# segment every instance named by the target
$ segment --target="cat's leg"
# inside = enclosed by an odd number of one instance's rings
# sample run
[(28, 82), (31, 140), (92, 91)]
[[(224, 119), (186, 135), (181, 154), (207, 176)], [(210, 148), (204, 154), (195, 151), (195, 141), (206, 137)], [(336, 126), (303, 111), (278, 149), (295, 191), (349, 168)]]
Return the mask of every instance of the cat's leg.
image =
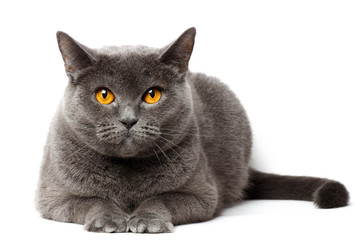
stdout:
[(103, 199), (95, 204), (93, 204), (85, 214), (84, 225), (85, 223), (85, 230), (93, 232), (127, 232), (127, 225), (128, 215), (118, 207), (109, 200), (105, 203)]
[(68, 222), (84, 224), (87, 231), (98, 232), (125, 232), (127, 228), (126, 222), (128, 218), (127, 214), (118, 207), (113, 201), (97, 198), (90, 198), (71, 196), (66, 197), (57, 195), (57, 197), (51, 196), (53, 197), (47, 196), (46, 198), (42, 198), (39, 202), (39, 209), (44, 218), (50, 219), (63, 222)]
[(145, 201), (137, 208), (130, 218), (128, 225), (129, 231), (139, 233), (148, 232), (152, 233), (173, 232), (174, 226), (180, 224), (210, 220), (214, 216), (217, 205), (217, 192), (210, 188), (206, 193), (199, 194), (185, 193), (180, 192), (163, 194)]

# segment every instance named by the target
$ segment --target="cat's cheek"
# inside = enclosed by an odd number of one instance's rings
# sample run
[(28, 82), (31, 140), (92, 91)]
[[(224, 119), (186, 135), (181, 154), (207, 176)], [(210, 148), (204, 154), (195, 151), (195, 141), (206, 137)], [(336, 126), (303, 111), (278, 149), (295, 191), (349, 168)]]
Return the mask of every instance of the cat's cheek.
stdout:
[(114, 114), (118, 111), (119, 107), (119, 103), (116, 100), (109, 104), (102, 104), (95, 100), (96, 101), (93, 101), (94, 108), (97, 110), (98, 114)]
[(147, 102), (142, 102), (141, 104), (141, 108), (147, 111), (149, 111), (157, 109), (159, 105), (161, 105), (162, 100), (161, 98), (158, 102), (151, 104), (145, 103)]

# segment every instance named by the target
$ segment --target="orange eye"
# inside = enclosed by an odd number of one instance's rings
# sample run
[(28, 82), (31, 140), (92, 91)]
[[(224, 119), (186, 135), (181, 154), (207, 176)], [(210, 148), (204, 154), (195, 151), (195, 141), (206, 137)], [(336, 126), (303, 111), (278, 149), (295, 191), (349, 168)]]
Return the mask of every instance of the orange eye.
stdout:
[(114, 94), (109, 90), (105, 88), (103, 88), (96, 91), (96, 98), (98, 102), (105, 105), (109, 104), (113, 102), (115, 97), (114, 98)]
[(161, 90), (160, 90), (157, 88), (150, 88), (145, 94), (143, 98), (143, 101), (149, 104), (153, 104), (159, 101), (161, 97)]

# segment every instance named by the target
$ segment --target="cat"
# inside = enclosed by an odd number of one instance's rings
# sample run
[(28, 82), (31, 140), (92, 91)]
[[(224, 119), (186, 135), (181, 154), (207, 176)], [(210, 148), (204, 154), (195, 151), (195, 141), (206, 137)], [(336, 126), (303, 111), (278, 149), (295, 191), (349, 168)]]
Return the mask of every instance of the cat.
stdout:
[(87, 231), (100, 232), (119, 232), (150, 233), (173, 232), (175, 225), (206, 221), (218, 216), (223, 209), (245, 199), (290, 199), (312, 201), (320, 208), (333, 208), (347, 206), (350, 196), (343, 184), (332, 180), (310, 177), (285, 176), (263, 173), (249, 167), (252, 145), (252, 135), (246, 112), (233, 92), (216, 78), (188, 71), (188, 64), (193, 49), (196, 32), (195, 28), (190, 28), (171, 44), (161, 49), (139, 46), (107, 47), (100, 49), (90, 49), (61, 31), (57, 33), (58, 44), (69, 80), (63, 99), (52, 121), (44, 151), (37, 194), (37, 208), (43, 217), (52, 220), (82, 224)]

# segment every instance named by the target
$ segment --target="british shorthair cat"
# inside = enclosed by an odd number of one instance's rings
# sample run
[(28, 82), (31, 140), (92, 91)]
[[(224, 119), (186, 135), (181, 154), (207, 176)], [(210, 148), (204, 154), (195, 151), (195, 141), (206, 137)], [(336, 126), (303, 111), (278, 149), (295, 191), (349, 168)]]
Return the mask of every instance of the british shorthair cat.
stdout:
[(37, 196), (38, 209), (44, 218), (65, 222), (84, 224), (86, 230), (97, 232), (124, 232), (149, 233), (172, 232), (175, 225), (205, 221), (215, 217), (226, 207), (247, 199), (290, 199), (312, 201), (320, 208), (333, 208), (346, 206), (349, 198), (346, 188), (339, 182), (320, 178), (285, 176), (263, 173), (249, 167), (252, 144), (252, 135), (246, 112), (233, 92), (216, 78), (189, 71), (188, 64), (194, 46), (195, 28), (189, 28), (172, 44), (160, 49), (142, 46), (107, 47), (100, 49), (90, 49), (61, 31), (56, 35), (69, 80), (63, 99), (51, 124), (45, 149)]

